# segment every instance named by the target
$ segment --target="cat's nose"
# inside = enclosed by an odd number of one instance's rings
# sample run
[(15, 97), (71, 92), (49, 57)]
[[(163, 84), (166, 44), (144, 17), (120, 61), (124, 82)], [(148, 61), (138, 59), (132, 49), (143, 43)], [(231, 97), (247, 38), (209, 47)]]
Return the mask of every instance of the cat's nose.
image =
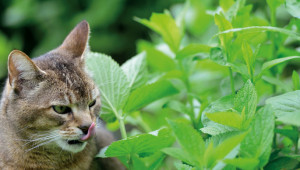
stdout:
[(83, 125), (82, 125), (78, 127), (83, 133), (85, 136), (88, 132), (89, 128), (91, 125), (92, 124), (85, 124)]

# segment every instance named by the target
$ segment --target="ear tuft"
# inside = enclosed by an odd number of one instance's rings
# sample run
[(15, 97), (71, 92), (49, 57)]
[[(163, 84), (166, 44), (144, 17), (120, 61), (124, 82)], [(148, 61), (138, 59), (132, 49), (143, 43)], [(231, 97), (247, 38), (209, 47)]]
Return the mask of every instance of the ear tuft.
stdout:
[(29, 80), (35, 78), (38, 74), (43, 73), (45, 74), (46, 73), (39, 69), (27, 55), (21, 51), (17, 50), (13, 50), (9, 55), (8, 63), (9, 81), (9, 82), (12, 87), (13, 82), (16, 80), (20, 79), (24, 79)]
[(65, 51), (70, 54), (73, 58), (81, 57), (85, 51), (88, 45), (89, 31), (89, 25), (87, 21), (83, 20), (71, 31), (62, 44), (58, 49), (64, 51)]

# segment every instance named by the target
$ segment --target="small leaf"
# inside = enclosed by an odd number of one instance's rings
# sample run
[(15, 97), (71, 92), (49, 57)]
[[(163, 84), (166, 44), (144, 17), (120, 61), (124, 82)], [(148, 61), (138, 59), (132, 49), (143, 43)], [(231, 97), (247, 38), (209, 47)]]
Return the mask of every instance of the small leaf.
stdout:
[(279, 157), (272, 161), (267, 164), (264, 168), (266, 170), (287, 169), (297, 169), (298, 166), (296, 165), (299, 165), (299, 161), (290, 157)]
[(170, 81), (166, 80), (161, 80), (152, 84), (146, 85), (136, 89), (130, 95), (124, 109), (125, 112), (131, 112), (139, 109), (157, 100), (167, 96), (173, 95), (178, 93), (178, 90), (174, 87)]
[(164, 128), (147, 134), (143, 134), (130, 137), (126, 139), (121, 140), (113, 142), (112, 144), (104, 148), (98, 153), (97, 157), (110, 157), (125, 156), (131, 154), (152, 153), (157, 151), (172, 144), (174, 140), (172, 136), (171, 137), (170, 132), (168, 129)]
[(250, 80), (248, 80), (244, 85), (238, 92), (234, 99), (234, 109), (241, 113), (245, 107), (245, 110), (246, 120), (251, 120), (254, 115), (256, 111), (257, 101), (257, 94), (254, 86)]
[(255, 61), (254, 57), (253, 52), (249, 44), (244, 41), (242, 45), (243, 57), (248, 69), (248, 73), (250, 78), (252, 79), (254, 75), (254, 67)]
[(293, 83), (294, 87), (294, 90), (300, 90), (300, 82), (299, 75), (294, 69), (292, 76)]
[(183, 123), (172, 121), (168, 121), (180, 145), (183, 149), (184, 151), (188, 153), (193, 160), (193, 165), (198, 166), (202, 165), (205, 148), (205, 144), (199, 132), (198, 133), (195, 129), (188, 125)]
[(215, 48), (211, 48), (210, 53), (210, 59), (215, 62), (223, 66), (226, 66), (227, 65), (227, 61), (226, 56), (221, 48), (217, 47), (213, 47)]
[[(286, 9), (287, 7), (287, 12), (289, 12), (292, 16), (298, 18), (299, 20), (300, 16), (300, 11), (299, 13), (300, 5), (300, 1), (298, 0), (286, 0), (285, 3)], [(280, 0), (282, 1), (284, 0)]]
[(189, 44), (189, 45), (180, 50), (176, 55), (176, 59), (181, 59), (191, 56), (195, 55), (199, 53), (209, 53), (211, 48), (210, 46), (201, 44)]
[(241, 115), (237, 113), (233, 112), (217, 112), (215, 113), (206, 113), (206, 116), (211, 120), (217, 123), (221, 123), (220, 124), (232, 127), (239, 129), (243, 128), (242, 127), (243, 120)]
[(275, 129), (275, 133), (278, 133), (289, 138), (293, 141), (294, 144), (297, 144), (298, 140), (299, 132), (297, 129)]
[[(231, 30), (233, 28), (231, 24), (225, 17), (222, 13), (220, 14), (215, 14), (215, 23), (218, 27), (219, 28), (219, 32), (225, 31), (227, 30)], [(227, 50), (226, 45), (230, 43), (231, 40), (232, 42), (233, 33), (230, 33), (226, 34), (219, 34), (220, 36), (221, 46), (226, 48)]]
[(266, 103), (272, 105), (273, 109), (276, 110), (275, 114), (277, 118), (276, 120), (280, 121), (286, 124), (298, 126), (299, 128), (300, 124), (300, 107), (299, 103), (300, 99), (300, 90), (295, 91), (286, 93), (285, 94), (270, 98), (266, 100)]
[(142, 52), (124, 63), (121, 67), (128, 79), (129, 83), (129, 87), (131, 87), (131, 91), (132, 90), (140, 86), (145, 84), (147, 80), (146, 78), (147, 74), (146, 65), (146, 53), (144, 52)]
[[(176, 68), (176, 64), (174, 60), (167, 55), (161, 51), (157, 49), (151, 44), (148, 42), (144, 41), (140, 41), (138, 44), (139, 51), (146, 51), (147, 64), (149, 65), (151, 69), (163, 72), (165, 72), (173, 70)], [(156, 62), (159, 61), (161, 62)]]
[(268, 161), (269, 157), (271, 153), (272, 144), (274, 132), (274, 112), (269, 105), (268, 105), (263, 108), (259, 110), (257, 114), (255, 115), (255, 119), (251, 122), (251, 126), (250, 124), (251, 129), (250, 131), (241, 144), (240, 149), (241, 157), (244, 158), (251, 158), (258, 159), (259, 161), (258, 167), (263, 168), (261, 167), (265, 166)]
[(106, 55), (97, 53), (88, 53), (86, 60), (86, 65), (87, 69), (91, 74), (94, 80), (98, 87), (99, 87), (102, 101), (102, 105), (101, 114), (107, 114), (112, 115), (112, 113), (117, 114), (120, 109), (122, 109), (129, 96), (129, 90), (130, 90), (128, 81), (125, 74), (116, 62), (110, 57)]
[(179, 148), (172, 147), (170, 148), (166, 148), (162, 149), (162, 153), (163, 152), (168, 155), (180, 160), (189, 164), (194, 164), (194, 162), (193, 158), (191, 158), (189, 154), (184, 151), (183, 149)]
[(244, 170), (250, 169), (248, 170), (255, 169), (259, 162), (257, 159), (249, 158), (236, 158), (234, 159), (226, 159), (222, 161), (226, 163), (227, 164), (232, 165), (241, 169), (246, 169)]
[(192, 170), (193, 168), (191, 166), (181, 163), (175, 163), (175, 166), (177, 170)]
[(169, 102), (168, 102), (162, 107), (167, 108), (168, 108), (178, 112), (186, 114), (190, 116), (193, 116), (189, 108), (180, 102), (178, 101), (173, 100)]
[(178, 26), (177, 26), (175, 21), (171, 15), (167, 13), (163, 14), (153, 13), (149, 20), (143, 19), (135, 18), (135, 20), (144, 25), (148, 27), (162, 36), (163, 40), (168, 44), (171, 50), (175, 53), (178, 51), (182, 37), (182, 32)]

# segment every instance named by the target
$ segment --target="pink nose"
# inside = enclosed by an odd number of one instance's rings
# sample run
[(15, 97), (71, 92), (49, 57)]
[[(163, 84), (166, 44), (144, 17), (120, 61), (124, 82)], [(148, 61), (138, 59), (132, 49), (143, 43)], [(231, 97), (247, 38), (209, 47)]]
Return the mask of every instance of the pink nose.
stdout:
[(93, 122), (90, 126), (88, 130), (87, 134), (82, 137), (81, 138), (80, 140), (82, 141), (86, 141), (93, 137), (95, 134), (95, 130), (96, 124)]

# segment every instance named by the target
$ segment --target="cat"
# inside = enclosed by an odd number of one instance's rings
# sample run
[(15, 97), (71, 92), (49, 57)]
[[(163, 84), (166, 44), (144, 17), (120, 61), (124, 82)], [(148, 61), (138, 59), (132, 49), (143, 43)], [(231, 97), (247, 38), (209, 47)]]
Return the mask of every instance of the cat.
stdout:
[(0, 169), (70, 169), (74, 170), (78, 169), (82, 170), (87, 169), (125, 169), (121, 163), (115, 158), (95, 159), (94, 158), (101, 148), (110, 144), (113, 140), (112, 135), (102, 127), (96, 126), (97, 116), (100, 110), (101, 104), (99, 91), (94, 83), (85, 70), (84, 58), (89, 49), (88, 43), (89, 35), (89, 25), (86, 21), (82, 21), (72, 30), (59, 47), (43, 55), (32, 60), (24, 53), (15, 49), (9, 54), (8, 63), (8, 78), (2, 96), (0, 107)]

